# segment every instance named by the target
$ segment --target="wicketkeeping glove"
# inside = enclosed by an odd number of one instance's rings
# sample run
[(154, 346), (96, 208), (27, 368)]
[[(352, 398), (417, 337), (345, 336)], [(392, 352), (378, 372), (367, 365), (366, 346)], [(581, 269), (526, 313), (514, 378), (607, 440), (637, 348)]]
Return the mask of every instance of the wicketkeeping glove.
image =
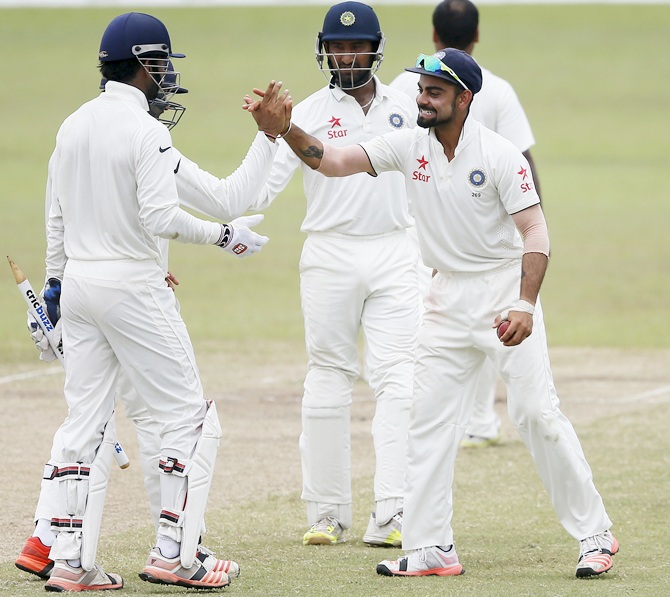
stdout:
[(239, 217), (228, 224), (222, 224), (222, 230), (220, 238), (215, 244), (240, 258), (248, 257), (258, 252), (269, 241), (268, 237), (260, 235), (249, 229), (260, 223), (264, 218), (264, 214), (255, 214), (255, 215)]
[[(60, 314), (60, 305), (61, 281), (56, 278), (50, 278), (41, 293), (41, 297), (46, 306), (48, 316), (50, 320), (54, 325), (54, 332), (59, 344), (62, 344), (62, 336)], [(32, 313), (28, 312), (27, 317), (27, 326), (33, 341), (40, 352), (39, 359), (45, 362), (50, 362), (56, 359), (56, 355), (50, 345), (48, 339)]]

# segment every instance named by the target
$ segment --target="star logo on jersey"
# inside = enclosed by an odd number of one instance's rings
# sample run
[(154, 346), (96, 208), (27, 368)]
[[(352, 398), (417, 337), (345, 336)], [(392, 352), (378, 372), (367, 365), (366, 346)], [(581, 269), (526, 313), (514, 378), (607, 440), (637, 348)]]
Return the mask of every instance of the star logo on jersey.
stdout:
[[(341, 116), (340, 118), (332, 116), (328, 123), (330, 123), (331, 127), (327, 134), (328, 139), (342, 138), (347, 136), (347, 129), (342, 129), (341, 120)], [(337, 127), (339, 128), (333, 131)]]
[[(431, 176), (426, 174), (427, 166), (429, 162), (426, 160), (424, 154), (420, 158), (416, 160), (419, 164), (417, 170), (414, 171), (412, 175), (412, 179), (421, 182), (428, 182)], [(423, 168), (424, 172), (419, 172), (422, 170)]]
[[(533, 188), (533, 183), (530, 181), (527, 182), (522, 182), (520, 186), (521, 190), (525, 193), (531, 191)], [(516, 174), (521, 175), (522, 181), (526, 181), (529, 178), (527, 169), (521, 164), (520, 169)]]

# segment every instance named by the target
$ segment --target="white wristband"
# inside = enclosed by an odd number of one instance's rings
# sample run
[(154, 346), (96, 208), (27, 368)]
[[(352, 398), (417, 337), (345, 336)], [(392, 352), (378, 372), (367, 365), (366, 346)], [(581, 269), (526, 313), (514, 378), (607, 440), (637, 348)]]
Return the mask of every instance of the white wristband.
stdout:
[(528, 313), (532, 315), (534, 314), (535, 309), (534, 305), (524, 300), (519, 299), (514, 306), (509, 309), (512, 311), (518, 311)]

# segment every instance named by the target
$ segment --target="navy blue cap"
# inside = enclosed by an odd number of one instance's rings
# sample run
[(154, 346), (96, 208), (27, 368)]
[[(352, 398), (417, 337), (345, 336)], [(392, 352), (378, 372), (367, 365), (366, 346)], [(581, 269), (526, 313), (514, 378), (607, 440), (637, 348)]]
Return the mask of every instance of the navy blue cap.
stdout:
[(324, 19), (323, 30), (319, 34), (319, 40), (324, 41), (349, 40), (362, 40), (381, 41), (382, 34), (378, 18), (373, 9), (369, 6), (360, 2), (347, 1), (332, 6), (328, 11)]
[[(482, 82), (482, 74), (481, 69), (475, 60), (467, 53), (462, 50), (447, 48), (439, 51), (432, 55), (421, 54), (417, 59), (415, 67), (404, 69), (408, 71), (444, 79), (461, 87), (465, 87), (475, 94), (481, 90)], [(453, 71), (444, 70), (441, 65)]]
[(166, 27), (159, 19), (147, 14), (135, 12), (130, 12), (115, 17), (106, 28), (102, 38), (99, 53), (100, 62), (106, 62), (130, 59), (146, 53), (155, 53), (164, 54), (172, 58), (183, 58), (185, 54), (177, 54), (172, 52), (170, 38)]

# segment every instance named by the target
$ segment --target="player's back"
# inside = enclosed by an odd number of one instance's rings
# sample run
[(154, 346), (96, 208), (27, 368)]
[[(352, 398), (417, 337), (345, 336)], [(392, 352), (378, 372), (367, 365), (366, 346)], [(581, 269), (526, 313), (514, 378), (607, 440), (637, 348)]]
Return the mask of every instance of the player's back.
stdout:
[[(53, 176), (53, 183), (63, 216), (65, 248), (68, 258), (82, 260), (156, 259), (159, 253), (157, 239), (147, 233), (142, 221), (143, 217), (138, 202), (138, 178), (147, 175), (147, 171), (137, 171), (141, 156), (146, 156), (152, 147), (170, 147), (171, 141), (167, 129), (150, 116), (144, 108), (141, 91), (127, 85), (108, 83), (107, 91), (84, 105), (65, 121), (58, 133)], [(148, 162), (143, 169), (149, 171), (152, 167)]]

